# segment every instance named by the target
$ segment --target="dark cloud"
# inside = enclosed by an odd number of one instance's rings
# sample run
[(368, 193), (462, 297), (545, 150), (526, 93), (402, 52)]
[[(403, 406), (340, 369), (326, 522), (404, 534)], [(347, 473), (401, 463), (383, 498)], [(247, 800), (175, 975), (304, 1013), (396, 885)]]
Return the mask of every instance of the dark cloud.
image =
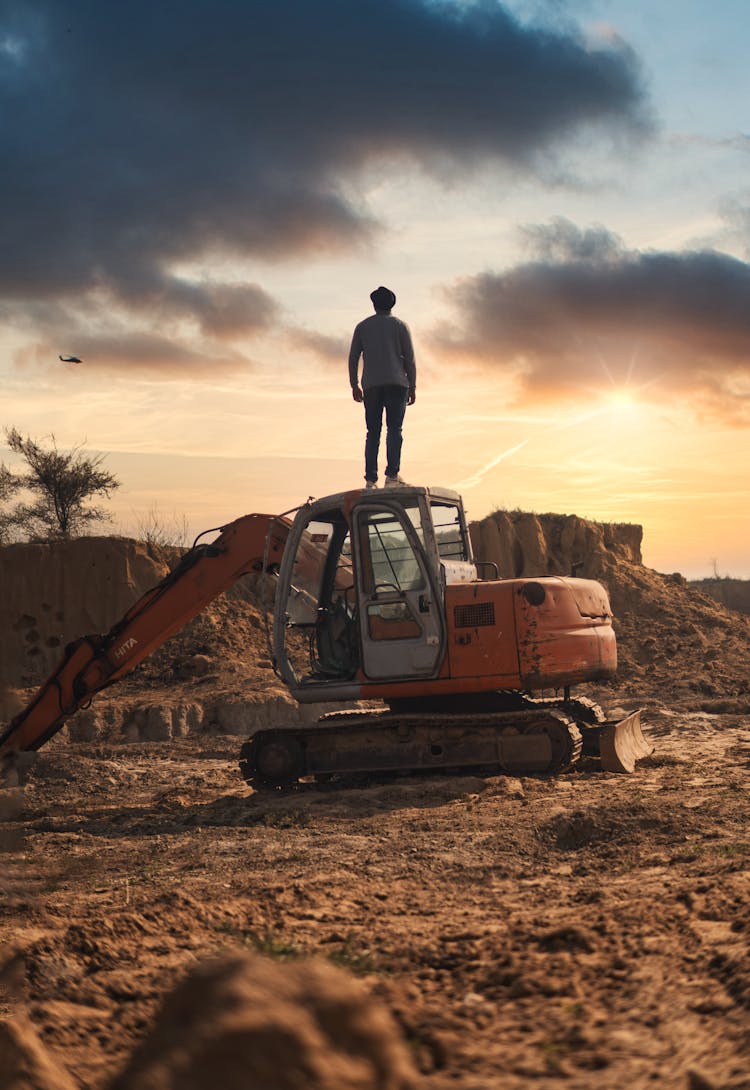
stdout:
[(684, 395), (696, 409), (710, 411), (736, 423), (750, 421), (750, 265), (727, 254), (714, 251), (660, 252), (627, 250), (617, 237), (600, 227), (582, 231), (560, 219), (547, 226), (526, 230), (540, 257), (501, 273), (490, 272), (460, 281), (445, 293), (457, 310), (457, 322), (442, 325), (436, 339), (441, 348), (506, 372), (518, 382), (519, 400), (596, 397), (612, 386), (639, 389), (642, 396), (663, 399), (666, 393)]
[(294, 348), (309, 352), (323, 363), (341, 367), (347, 361), (350, 342), (349, 338), (332, 336), (304, 328), (298, 327), (288, 328), (286, 335), (287, 340)]
[(750, 194), (745, 193), (742, 197), (727, 198), (722, 204), (721, 212), (725, 223), (725, 230), (721, 233), (730, 246), (739, 248), (750, 258)]
[(272, 298), (255, 284), (197, 283), (176, 277), (152, 277), (146, 281), (121, 284), (119, 294), (104, 288), (84, 293), (77, 299), (27, 301), (22, 308), (0, 302), (0, 318), (28, 331), (35, 340), (18, 357), (39, 364), (56, 360), (61, 347), (75, 345), (75, 354), (85, 357), (92, 368), (117, 371), (130, 364), (132, 369), (175, 375), (190, 373), (194, 377), (250, 367), (250, 360), (230, 343), (237, 338), (248, 339), (273, 331), (281, 310)]
[(547, 224), (524, 226), (519, 230), (529, 249), (539, 258), (547, 262), (569, 262), (573, 261), (600, 262), (619, 257), (624, 249), (621, 239), (602, 225), (596, 225), (583, 229), (559, 216)]
[[(65, 341), (65, 345), (72, 343), (85, 368), (92, 367), (99, 371), (126, 374), (137, 373), (147, 377), (157, 373), (160, 377), (185, 378), (198, 378), (213, 377), (246, 371), (253, 365), (243, 354), (215, 341), (187, 343), (177, 338), (160, 335), (155, 332), (118, 330), (110, 333), (80, 333), (75, 337)], [(39, 340), (23, 353), (22, 363), (45, 367), (61, 367), (58, 358), (59, 343), (48, 340)]]
[(231, 339), (242, 336), (253, 336), (270, 328), (279, 316), (280, 308), (274, 299), (257, 285), (220, 283), (208, 281), (195, 282), (176, 277), (154, 276), (149, 279), (120, 285), (119, 299), (131, 309), (148, 314), (158, 321), (184, 319), (194, 322), (202, 334), (220, 339)]
[[(0, 120), (4, 160), (0, 239), (0, 296), (22, 311), (35, 303), (103, 291), (145, 310), (170, 303), (177, 312), (190, 302), (190, 288), (174, 279), (174, 267), (222, 256), (282, 257), (324, 247), (351, 247), (370, 237), (375, 225), (343, 186), (376, 155), (405, 155), (429, 170), (465, 169), (490, 156), (532, 170), (544, 152), (562, 148), (572, 132), (595, 124), (635, 133), (646, 125), (639, 67), (631, 51), (618, 41), (592, 49), (574, 30), (524, 27), (494, 0), (465, 4), (417, 0), (245, 0), (140, 0), (111, 4), (93, 0), (0, 0)], [(192, 291), (199, 321), (218, 332), (244, 332), (241, 294), (226, 286)]]

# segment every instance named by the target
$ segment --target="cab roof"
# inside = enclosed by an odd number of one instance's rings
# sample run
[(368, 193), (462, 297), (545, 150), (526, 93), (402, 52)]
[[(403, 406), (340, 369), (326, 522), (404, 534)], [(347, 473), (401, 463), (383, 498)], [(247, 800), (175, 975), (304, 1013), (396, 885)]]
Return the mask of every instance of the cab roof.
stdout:
[(446, 502), (462, 506), (462, 497), (455, 491), (444, 487), (412, 485), (405, 484), (374, 489), (360, 488), (317, 498), (312, 497), (308, 502), (309, 506), (322, 510), (339, 508), (349, 510), (355, 505), (363, 501), (374, 502), (393, 499), (403, 504), (407, 501), (422, 496), (440, 502)]

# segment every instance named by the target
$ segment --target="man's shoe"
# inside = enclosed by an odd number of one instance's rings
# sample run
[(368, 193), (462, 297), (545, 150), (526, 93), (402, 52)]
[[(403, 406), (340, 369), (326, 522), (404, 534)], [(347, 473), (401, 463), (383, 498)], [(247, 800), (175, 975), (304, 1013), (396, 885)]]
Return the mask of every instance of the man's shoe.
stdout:
[(376, 482), (367, 480), (365, 486), (366, 491), (367, 490), (374, 489), (378, 488)]
[(388, 487), (403, 486), (408, 484), (401, 476), (397, 474), (397, 475), (392, 477), (386, 476), (385, 481), (385, 486)]

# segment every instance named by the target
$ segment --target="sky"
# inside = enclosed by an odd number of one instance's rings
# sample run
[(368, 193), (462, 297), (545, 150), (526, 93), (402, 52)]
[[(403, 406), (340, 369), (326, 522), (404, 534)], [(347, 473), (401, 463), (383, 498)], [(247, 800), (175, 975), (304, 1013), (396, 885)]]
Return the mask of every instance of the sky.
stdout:
[[(0, 0), (0, 130), (4, 155), (0, 184), (0, 427), (101, 453), (123, 485), (109, 500), (115, 531), (134, 534), (153, 517), (194, 534), (249, 512), (274, 512), (363, 483), (364, 419), (348, 388), (347, 357), (353, 326), (370, 312), (369, 292), (382, 283), (392, 289), (415, 342), (418, 398), (406, 414), (402, 475), (412, 483), (457, 487), (472, 519), (504, 507), (642, 524), (644, 562), (660, 571), (750, 578), (750, 204), (746, 0), (274, 0), (128, 0)], [(0, 433), (0, 460), (17, 467)]]

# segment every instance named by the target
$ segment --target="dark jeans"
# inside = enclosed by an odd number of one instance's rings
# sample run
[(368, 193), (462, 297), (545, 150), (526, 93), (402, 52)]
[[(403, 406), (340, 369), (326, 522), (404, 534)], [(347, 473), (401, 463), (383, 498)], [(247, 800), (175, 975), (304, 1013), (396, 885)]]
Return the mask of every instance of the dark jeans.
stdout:
[(367, 481), (376, 482), (378, 477), (378, 455), (382, 426), (382, 416), (385, 409), (387, 431), (386, 442), (387, 465), (386, 470), (386, 477), (395, 477), (399, 473), (402, 442), (402, 425), (406, 409), (408, 392), (407, 388), (399, 385), (386, 385), (363, 389), (367, 432), (365, 450), (365, 477)]

